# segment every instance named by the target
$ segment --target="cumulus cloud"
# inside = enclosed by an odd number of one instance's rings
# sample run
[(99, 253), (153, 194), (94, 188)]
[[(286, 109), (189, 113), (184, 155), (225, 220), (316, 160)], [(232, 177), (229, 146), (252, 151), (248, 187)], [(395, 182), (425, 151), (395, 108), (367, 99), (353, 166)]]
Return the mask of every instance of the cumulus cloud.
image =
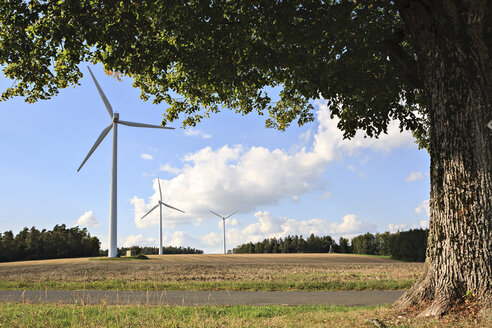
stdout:
[[(344, 154), (352, 154), (363, 148), (386, 152), (396, 147), (413, 145), (413, 138), (409, 132), (400, 133), (397, 122), (390, 123), (388, 134), (376, 139), (366, 138), (359, 132), (352, 141), (344, 140), (342, 132), (337, 128), (338, 120), (330, 118), (330, 112), (325, 104), (319, 102), (317, 116), (318, 128), (312, 137), (307, 135), (301, 136), (302, 141), (312, 140), (310, 145), (301, 147), (289, 152), (281, 149), (271, 150), (261, 146), (245, 147), (241, 145), (225, 145), (217, 149), (207, 147), (184, 156), (182, 168), (173, 168), (168, 164), (161, 166), (161, 170), (177, 174), (174, 178), (162, 181), (164, 201), (187, 212), (186, 216), (173, 211), (165, 215), (170, 224), (191, 223), (198, 219), (210, 219), (209, 207), (221, 212), (227, 212), (235, 208), (246, 214), (262, 206), (273, 205), (286, 198), (290, 198), (295, 201), (301, 195), (314, 190), (323, 190), (327, 183), (322, 177), (328, 163)], [(135, 221), (138, 227), (143, 225), (138, 219), (158, 200), (158, 191), (155, 178), (153, 195), (146, 201), (136, 196), (132, 200), (135, 210)], [(157, 224), (158, 214), (147, 219), (147, 224)]]
[(142, 234), (137, 234), (139, 235), (131, 235), (125, 238), (124, 239), (123, 243), (123, 247), (140, 246), (148, 246), (157, 247), (158, 243), (155, 239), (151, 238), (144, 238)]
[(415, 213), (420, 214), (425, 212), (426, 215), (430, 217), (430, 209), (429, 200), (425, 200), (420, 203), (420, 205), (416, 208), (415, 209)]
[(152, 160), (153, 158), (153, 156), (149, 154), (143, 153), (139, 156), (143, 159), (148, 160)]
[(101, 244), (100, 248), (103, 250), (105, 250), (109, 249), (109, 243), (108, 236), (106, 235), (99, 235), (97, 234), (93, 236), (96, 237), (97, 237)]
[(409, 182), (413, 181), (422, 180), (424, 178), (421, 172), (420, 171), (416, 171), (411, 173), (410, 174), (407, 178), (406, 176), (406, 181)]
[(184, 247), (189, 247), (194, 245), (198, 245), (199, 246), (201, 244), (200, 239), (198, 239), (187, 234), (186, 232), (182, 231), (176, 231), (172, 234), (171, 239), (169, 244), (172, 246), (177, 247), (183, 246)]
[(168, 163), (165, 164), (160, 166), (159, 170), (161, 171), (168, 172), (173, 174), (177, 174), (181, 173), (182, 170), (178, 168), (172, 166)]
[[(302, 235), (306, 238), (312, 233), (319, 236), (329, 235), (335, 238), (341, 236), (350, 237), (370, 231), (375, 231), (377, 225), (372, 222), (366, 222), (359, 219), (353, 214), (346, 215), (339, 222), (333, 222), (326, 219), (321, 219), (317, 218), (305, 220), (298, 220), (281, 217), (276, 217), (268, 211), (257, 211), (254, 215), (257, 221), (241, 228), (226, 226), (226, 234), (227, 248), (231, 249), (237, 245), (249, 242), (257, 242), (269, 238), (284, 238), (289, 235)], [(222, 231), (222, 225), (219, 223), (217, 232), (212, 232), (197, 238), (189, 237), (184, 240), (195, 247), (203, 249), (207, 252), (222, 252), (222, 246), (223, 240)], [(184, 243), (179, 246), (190, 246)], [(185, 233), (180, 232), (180, 236)]]
[(391, 233), (394, 233), (398, 231), (402, 231), (408, 228), (409, 227), (405, 224), (390, 224), (389, 223), (388, 228)]
[(212, 135), (211, 134), (203, 133), (202, 131), (195, 129), (190, 128), (186, 130), (185, 129), (184, 134), (187, 136), (195, 136), (200, 137), (203, 139), (208, 139), (212, 137)]
[(90, 227), (97, 228), (101, 226), (101, 225), (98, 221), (94, 215), (92, 211), (87, 211), (77, 219), (76, 224), (79, 226)]
[(349, 236), (369, 231), (374, 231), (376, 227), (375, 223), (361, 221), (354, 214), (350, 214), (343, 217), (340, 222), (331, 222), (326, 219), (315, 218), (306, 220), (289, 219), (284, 217), (277, 218), (267, 211), (259, 211), (254, 214), (258, 222), (247, 225), (243, 229), (231, 228), (226, 231), (227, 238), (231, 243), (236, 245), (251, 241), (254, 242), (260, 241), (266, 238), (282, 238), (291, 235), (302, 235), (306, 237), (312, 234), (319, 235), (342, 236), (340, 235)]

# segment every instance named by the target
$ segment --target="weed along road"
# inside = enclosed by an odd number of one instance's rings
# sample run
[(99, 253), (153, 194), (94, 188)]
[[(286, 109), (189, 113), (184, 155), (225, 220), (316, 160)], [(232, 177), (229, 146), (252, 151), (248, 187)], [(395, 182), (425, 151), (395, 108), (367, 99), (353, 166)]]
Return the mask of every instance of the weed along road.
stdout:
[(2, 290), (0, 294), (0, 302), (38, 303), (83, 304), (132, 305), (185, 305), (189, 306), (206, 305), (255, 305), (259, 306), (266, 305), (332, 305), (355, 306), (378, 305), (392, 303), (402, 295), (404, 291), (97, 291), (86, 291), (48, 290), (43, 291), (29, 290)]

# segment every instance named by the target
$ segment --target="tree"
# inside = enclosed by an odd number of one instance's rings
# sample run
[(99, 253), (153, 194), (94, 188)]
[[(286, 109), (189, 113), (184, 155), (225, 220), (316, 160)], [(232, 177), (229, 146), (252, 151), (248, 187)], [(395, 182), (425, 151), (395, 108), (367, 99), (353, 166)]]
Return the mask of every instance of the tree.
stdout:
[[(491, 92), (492, 2), (484, 0), (469, 1), (385, 0), (310, 0), (158, 1), (143, 0), (109, 1), (1, 0), (0, 5), (0, 63), (6, 76), (15, 81), (2, 95), (3, 100), (22, 95), (29, 102), (52, 97), (62, 88), (77, 84), (82, 74), (77, 65), (83, 61), (102, 62), (109, 74), (131, 76), (144, 99), (169, 103), (163, 123), (182, 118), (185, 125), (193, 125), (223, 107), (245, 114), (252, 112), (268, 113), (267, 126), (284, 130), (293, 120), (302, 125), (314, 119), (309, 99), (321, 97), (327, 100), (333, 116), (339, 119), (338, 126), (349, 139), (360, 128), (370, 137), (384, 133), (391, 119), (399, 119), (401, 129), (412, 130), (421, 146), (428, 149), (431, 159), (431, 216), (425, 275), (396, 303), (400, 310), (417, 304), (428, 305), (423, 315), (442, 314), (468, 291), (472, 291), (486, 310), (491, 308), (492, 262), (492, 132), (486, 125), (492, 119)], [(281, 88), (280, 101), (273, 103), (264, 90), (267, 85)]]
[(375, 236), (368, 232), (366, 234), (357, 236), (352, 239), (351, 242), (353, 248), (353, 252), (359, 254), (367, 254), (372, 255), (376, 254), (377, 249)]
[(339, 243), (339, 252), (342, 253), (351, 253), (351, 251), (348, 243), (348, 239), (341, 237), (340, 236)]
[(383, 233), (376, 233), (375, 237), (376, 249), (376, 253), (380, 255), (391, 255), (391, 251), (390, 244), (391, 232), (387, 231)]

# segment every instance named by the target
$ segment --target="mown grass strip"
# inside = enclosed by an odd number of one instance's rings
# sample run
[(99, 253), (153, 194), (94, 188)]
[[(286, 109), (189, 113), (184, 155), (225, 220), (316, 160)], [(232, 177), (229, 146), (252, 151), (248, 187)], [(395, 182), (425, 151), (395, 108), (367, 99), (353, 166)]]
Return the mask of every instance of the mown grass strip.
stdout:
[(273, 326), (310, 327), (332, 326), (343, 327), (354, 326), (358, 319), (380, 309), (384, 310), (388, 307), (351, 307), (329, 306), (296, 306), (292, 307), (276, 306), (264, 306), (260, 307), (248, 306), (228, 306), (222, 307), (210, 306), (190, 307), (176, 306), (170, 307), (130, 306), (78, 305), (30, 304), (0, 304), (0, 327), (128, 327), (269, 327)]
[(0, 289), (7, 290), (19, 290), (23, 289), (32, 290), (123, 290), (165, 290), (188, 291), (218, 291), (222, 290), (235, 291), (343, 291), (354, 290), (358, 291), (367, 290), (404, 290), (409, 289), (415, 280), (397, 280), (383, 279), (377, 280), (339, 281), (185, 281), (181, 282), (137, 281), (128, 281), (120, 279), (113, 279), (111, 280), (101, 280), (87, 283), (81, 282), (45, 281), (34, 282), (18, 281), (10, 281), (0, 280)]
[(160, 327), (321, 327), (351, 328), (356, 327), (374, 327), (375, 318), (386, 327), (406, 327), (410, 328), (439, 327), (443, 328), (460, 327), (464, 328), (489, 327), (492, 321), (482, 321), (474, 317), (457, 314), (447, 316), (443, 318), (419, 318), (412, 316), (399, 316), (392, 312), (389, 305), (380, 306), (350, 307), (330, 306), (326, 305), (308, 306), (203, 306), (196, 307), (188, 306), (151, 306), (133, 305), (127, 306), (38, 304), (0, 303), (0, 327), (30, 327), (34, 328), (69, 327), (74, 328), (111, 327), (124, 327), (128, 328), (139, 327), (153, 328)]

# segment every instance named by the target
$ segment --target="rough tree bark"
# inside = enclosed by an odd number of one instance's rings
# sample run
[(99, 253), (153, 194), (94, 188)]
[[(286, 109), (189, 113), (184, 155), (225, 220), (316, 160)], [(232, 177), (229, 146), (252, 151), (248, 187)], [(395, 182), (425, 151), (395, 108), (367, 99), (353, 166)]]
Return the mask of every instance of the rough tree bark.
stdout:
[(474, 293), (484, 312), (491, 309), (492, 266), (492, 132), (486, 125), (492, 118), (491, 63), (484, 34), (487, 1), (444, 1), (397, 1), (406, 29), (418, 54), (419, 72), (423, 80), (430, 105), (429, 113), (430, 121), (431, 192), (430, 199), (431, 216), (425, 275), (396, 303), (397, 309), (403, 310), (415, 305), (427, 306), (421, 316), (442, 315), (468, 292)]

